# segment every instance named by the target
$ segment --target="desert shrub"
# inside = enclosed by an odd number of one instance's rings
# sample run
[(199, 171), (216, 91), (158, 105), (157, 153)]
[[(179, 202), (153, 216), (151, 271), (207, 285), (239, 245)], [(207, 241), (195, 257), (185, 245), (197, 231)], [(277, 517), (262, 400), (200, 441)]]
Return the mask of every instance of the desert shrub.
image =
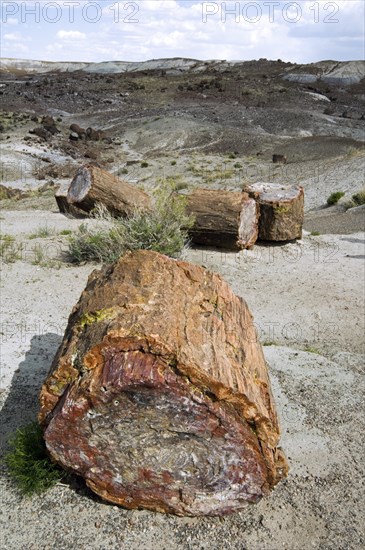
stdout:
[(5, 457), (5, 463), (11, 477), (16, 483), (21, 493), (25, 495), (39, 494), (43, 492), (65, 478), (67, 474), (54, 464), (48, 458), (41, 428), (37, 422), (32, 423), (17, 430), (9, 440), (9, 450)]
[(364, 205), (365, 203), (365, 189), (363, 189), (363, 190), (357, 193), (352, 196), (352, 200), (353, 200), (356, 206)]
[(171, 161), (171, 166), (175, 166), (177, 164), (175, 160)]
[(100, 206), (95, 211), (96, 224), (85, 223), (81, 225), (77, 233), (70, 238), (69, 253), (73, 261), (78, 263), (86, 261), (107, 262), (113, 262), (128, 250), (146, 249), (156, 251), (175, 258), (180, 257), (188, 242), (188, 230), (194, 220), (185, 213), (185, 198), (176, 194), (176, 189), (171, 179), (160, 183), (153, 193), (154, 203), (154, 208), (152, 212), (136, 211), (132, 216), (125, 218), (113, 218), (109, 212), (104, 207)]
[(112, 218), (106, 210), (99, 207), (95, 213), (95, 217), (98, 222), (94, 227), (89, 223), (85, 223), (81, 224), (76, 234), (71, 236), (69, 242), (69, 255), (72, 261), (79, 263), (91, 261), (111, 263), (126, 251), (124, 243), (125, 239), (122, 225)]
[(339, 192), (334, 192), (328, 197), (327, 201), (327, 205), (330, 206), (337, 204), (338, 202), (345, 194), (344, 192), (338, 191)]
[(149, 166), (148, 162), (144, 161), (142, 162), (141, 163), (141, 168), (145, 168)]

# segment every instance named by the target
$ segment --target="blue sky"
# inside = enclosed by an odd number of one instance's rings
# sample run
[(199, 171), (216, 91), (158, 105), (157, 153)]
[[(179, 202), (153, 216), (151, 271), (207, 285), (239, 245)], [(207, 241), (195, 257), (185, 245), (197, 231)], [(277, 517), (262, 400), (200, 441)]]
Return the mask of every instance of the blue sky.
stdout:
[(292, 2), (276, 0), (244, 1), (150, 0), (121, 1), (51, 0), (0, 0), (2, 25), (1, 56), (6, 57), (55, 61), (101, 61), (112, 60), (139, 61), (164, 57), (188, 57), (200, 59), (213, 59), (244, 60), (264, 58), (304, 63), (328, 59), (347, 60), (364, 58), (364, 34), (365, 0), (317, 0)]

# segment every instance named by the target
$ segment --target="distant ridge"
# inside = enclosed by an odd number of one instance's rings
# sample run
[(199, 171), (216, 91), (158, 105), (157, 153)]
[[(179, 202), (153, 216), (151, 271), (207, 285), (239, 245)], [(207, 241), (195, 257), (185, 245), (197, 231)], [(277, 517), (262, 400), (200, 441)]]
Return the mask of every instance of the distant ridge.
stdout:
[(214, 61), (202, 61), (186, 58), (171, 58), (155, 59), (139, 62), (117, 61), (108, 61), (95, 63), (77, 62), (55, 62), (5, 58), (0, 58), (0, 71), (5, 72), (26, 74), (56, 72), (71, 72), (80, 71), (94, 73), (115, 73), (132, 72), (154, 70), (169, 70), (184, 71), (191, 70), (202, 71), (207, 67), (217, 65), (226, 67), (234, 64), (236, 62)]
[[(73, 72), (80, 71), (90, 73), (106, 74), (132, 72), (162, 70), (169, 74), (177, 74), (190, 71), (196, 73), (214, 69), (220, 73), (232, 67), (254, 62), (255, 61), (238, 61), (212, 60), (204, 61), (187, 58), (164, 58), (138, 62), (119, 61), (91, 62), (57, 62), (4, 58), (0, 58), (0, 72), (15, 75), (39, 74), (57, 72)], [(365, 61), (346, 61), (342, 62), (328, 60), (315, 63), (300, 65), (281, 62), (283, 66), (283, 76), (286, 80), (308, 83), (321, 80), (329, 83), (347, 85), (359, 83), (365, 76)], [(277, 62), (264, 59), (255, 62), (277, 63)]]

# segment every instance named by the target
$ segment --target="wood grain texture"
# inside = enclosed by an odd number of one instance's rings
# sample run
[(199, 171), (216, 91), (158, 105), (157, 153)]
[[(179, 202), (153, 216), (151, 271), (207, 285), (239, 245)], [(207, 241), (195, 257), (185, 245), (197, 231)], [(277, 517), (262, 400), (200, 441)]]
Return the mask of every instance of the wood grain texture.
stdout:
[(278, 447), (279, 428), (266, 365), (260, 344), (254, 334), (252, 317), (244, 300), (234, 295), (227, 283), (218, 275), (186, 262), (176, 261), (150, 251), (137, 251), (126, 255), (114, 264), (92, 273), (85, 290), (71, 314), (64, 338), (40, 395), (40, 421), (43, 425), (46, 444), (52, 458), (65, 467), (83, 476), (90, 487), (105, 499), (132, 508), (145, 508), (184, 515), (219, 515), (243, 508), (247, 502), (258, 500), (287, 473), (286, 458)]
[(220, 247), (228, 249), (238, 249), (251, 248), (257, 240), (258, 232), (259, 209), (254, 199), (250, 198), (247, 194), (238, 192), (203, 189), (198, 189), (187, 196), (187, 211), (196, 219), (189, 233), (192, 242), (197, 244)]
[(98, 203), (103, 204), (113, 215), (123, 217), (132, 215), (136, 209), (145, 210), (151, 209), (151, 199), (144, 191), (116, 177), (97, 166), (92, 164), (81, 166), (72, 181), (67, 194), (67, 202), (88, 213), (92, 211)]
[(260, 210), (259, 229), (259, 239), (266, 241), (289, 241), (301, 238), (304, 218), (304, 189), (300, 186), (290, 186), (271, 183), (265, 183), (257, 182), (244, 189), (248, 194), (258, 202)]

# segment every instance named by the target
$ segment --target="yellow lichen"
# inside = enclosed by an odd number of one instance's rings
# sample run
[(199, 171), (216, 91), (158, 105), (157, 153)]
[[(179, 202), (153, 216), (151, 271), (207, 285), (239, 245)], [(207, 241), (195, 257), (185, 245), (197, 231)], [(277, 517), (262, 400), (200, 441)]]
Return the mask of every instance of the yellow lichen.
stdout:
[(61, 379), (55, 377), (50, 380), (49, 385), (49, 390), (55, 395), (59, 396), (63, 395), (65, 388), (75, 379), (70, 375), (66, 377)]
[(278, 205), (276, 206), (274, 206), (274, 208), (275, 212), (279, 214), (283, 214), (289, 212), (290, 208), (290, 206)]
[(112, 308), (105, 308), (107, 309), (98, 310), (92, 313), (85, 313), (81, 318), (80, 323), (80, 327), (82, 328), (107, 319), (111, 319), (114, 315), (114, 309)]

